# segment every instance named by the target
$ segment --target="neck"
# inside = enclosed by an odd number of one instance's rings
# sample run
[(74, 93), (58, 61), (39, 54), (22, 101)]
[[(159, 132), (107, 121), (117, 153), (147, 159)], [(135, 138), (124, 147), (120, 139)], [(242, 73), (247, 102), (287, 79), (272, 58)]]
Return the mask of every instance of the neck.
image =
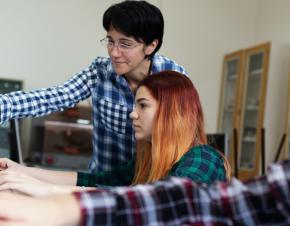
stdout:
[(137, 87), (140, 82), (149, 74), (150, 74), (151, 60), (145, 59), (140, 63), (140, 64), (138, 68), (135, 70), (129, 73), (125, 74), (125, 77), (129, 86), (133, 93), (135, 93)]

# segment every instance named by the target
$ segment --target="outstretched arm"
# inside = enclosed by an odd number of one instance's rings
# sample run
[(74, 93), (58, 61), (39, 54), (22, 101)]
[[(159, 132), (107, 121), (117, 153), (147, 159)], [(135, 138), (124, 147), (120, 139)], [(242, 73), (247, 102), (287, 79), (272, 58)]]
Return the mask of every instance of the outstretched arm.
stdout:
[(68, 225), (72, 226), (77, 225), (80, 220), (80, 212), (79, 205), (76, 199), (71, 195), (67, 195), (55, 196), (48, 198), (44, 198), (38, 199), (25, 196), (8, 193), (4, 192), (0, 192), (0, 225), (11, 226), (37, 226), (41, 225), (52, 226), (63, 226)]
[(35, 197), (45, 197), (56, 194), (67, 194), (78, 191), (95, 190), (95, 187), (82, 187), (67, 185), (60, 185), (48, 183), (29, 176), (25, 174), (13, 171), (3, 170), (5, 171), (0, 172), (0, 191), (11, 191)]
[(29, 167), (22, 165), (19, 164), (9, 159), (5, 158), (0, 158), (0, 176), (1, 178), (1, 174), (4, 174), (4, 170), (13, 171), (17, 173), (21, 173), (45, 182), (54, 184), (65, 185), (76, 185), (77, 178), (77, 174), (76, 172), (68, 171), (56, 171), (43, 169), (35, 167)]
[(13, 118), (21, 118), (30, 116), (35, 117), (46, 115), (52, 112), (61, 111), (69, 107), (73, 107), (82, 100), (86, 99), (91, 95), (90, 90), (90, 86), (95, 76), (88, 73), (89, 69), (95, 66), (92, 64), (86, 69), (77, 74), (67, 81), (60, 85), (47, 88), (39, 89), (27, 92), (19, 91), (3, 94), (0, 95), (0, 124)]

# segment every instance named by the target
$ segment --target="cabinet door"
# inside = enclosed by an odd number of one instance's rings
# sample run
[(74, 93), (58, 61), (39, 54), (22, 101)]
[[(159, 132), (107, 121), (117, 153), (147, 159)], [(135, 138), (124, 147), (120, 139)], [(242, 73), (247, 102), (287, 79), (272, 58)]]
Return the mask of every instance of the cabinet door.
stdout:
[(261, 128), (263, 127), (264, 119), (265, 100), (267, 79), (268, 75), (268, 67), (270, 43), (261, 45), (245, 50), (245, 66), (244, 83), (243, 98), (242, 110), (241, 125), (239, 139), (239, 166), (241, 179), (246, 179), (251, 177), (257, 175), (259, 171), (261, 150)]
[(233, 128), (237, 128), (237, 122), (240, 120), (237, 120), (237, 116), (240, 115), (240, 107), (239, 99), (241, 87), (240, 86), (243, 79), (242, 78), (243, 73), (242, 69), (243, 61), (243, 50), (226, 55), (224, 58), (223, 67), (221, 88), (220, 105), (219, 111), (218, 132), (227, 134), (227, 145), (229, 152), (225, 153), (229, 160), (231, 165), (234, 166), (233, 145)]

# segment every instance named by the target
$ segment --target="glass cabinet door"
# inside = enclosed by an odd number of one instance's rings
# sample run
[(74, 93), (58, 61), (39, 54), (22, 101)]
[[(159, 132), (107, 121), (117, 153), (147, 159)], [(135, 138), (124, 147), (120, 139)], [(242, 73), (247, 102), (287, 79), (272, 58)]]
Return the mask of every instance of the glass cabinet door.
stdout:
[(255, 175), (259, 169), (259, 159), (261, 148), (261, 136), (260, 132), (263, 125), (264, 112), (266, 88), (268, 69), (269, 48), (269, 44), (264, 45), (247, 50), (245, 56), (246, 66), (244, 78), (245, 82), (243, 94), (242, 117), (241, 126), (239, 148), (239, 167), (252, 172), (244, 177), (245, 178)]
[(239, 94), (239, 86), (241, 78), (242, 73), (241, 72), (242, 67), (241, 65), (242, 63), (243, 51), (238, 51), (234, 53), (229, 54), (224, 57), (223, 69), (222, 80), (220, 103), (219, 118), (218, 129), (220, 133), (225, 133), (227, 137), (227, 148), (230, 152), (226, 154), (232, 166), (234, 165), (233, 158), (233, 128), (236, 128), (235, 121), (236, 114), (238, 111), (239, 99), (237, 98)]

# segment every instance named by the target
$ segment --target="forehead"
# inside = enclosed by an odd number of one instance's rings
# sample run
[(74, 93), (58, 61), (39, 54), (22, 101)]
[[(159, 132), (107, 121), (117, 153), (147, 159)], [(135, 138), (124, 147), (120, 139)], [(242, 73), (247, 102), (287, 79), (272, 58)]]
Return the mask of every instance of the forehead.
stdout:
[(142, 85), (139, 89), (138, 87), (138, 91), (137, 89), (135, 100), (138, 101), (138, 99), (143, 98), (145, 98), (149, 100), (154, 99), (149, 90), (147, 90), (149, 89), (143, 86)]
[(116, 29), (113, 28), (111, 29), (107, 32), (107, 36), (109, 36), (116, 39), (135, 39), (131, 36), (128, 36), (121, 32), (116, 30)]

